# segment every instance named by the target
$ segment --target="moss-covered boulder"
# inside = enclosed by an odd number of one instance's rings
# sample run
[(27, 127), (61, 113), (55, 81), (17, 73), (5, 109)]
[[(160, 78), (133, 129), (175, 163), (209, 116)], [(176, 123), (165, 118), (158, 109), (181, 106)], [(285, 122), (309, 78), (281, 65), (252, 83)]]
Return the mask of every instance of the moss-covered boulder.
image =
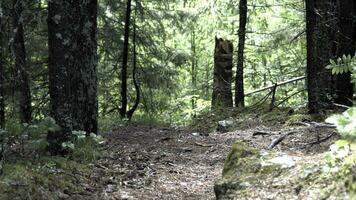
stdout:
[(217, 199), (245, 199), (248, 194), (251, 188), (261, 186), (262, 182), (267, 179), (273, 177), (277, 177), (281, 175), (284, 170), (289, 167), (284, 167), (282, 163), (278, 163), (274, 162), (273, 154), (262, 154), (257, 150), (241, 142), (237, 142), (232, 146), (232, 150), (228, 155), (225, 161), (221, 179), (217, 180), (214, 186), (214, 191)]
[(356, 145), (345, 141), (338, 141), (331, 148), (332, 151), (318, 154), (309, 154), (293, 152), (267, 151), (258, 151), (241, 142), (234, 144), (231, 151), (227, 157), (223, 169), (222, 178), (216, 181), (214, 188), (217, 200), (232, 199), (272, 199), (276, 200), (289, 199), (309, 199), (313, 200), (326, 199), (331, 200), (356, 199)]

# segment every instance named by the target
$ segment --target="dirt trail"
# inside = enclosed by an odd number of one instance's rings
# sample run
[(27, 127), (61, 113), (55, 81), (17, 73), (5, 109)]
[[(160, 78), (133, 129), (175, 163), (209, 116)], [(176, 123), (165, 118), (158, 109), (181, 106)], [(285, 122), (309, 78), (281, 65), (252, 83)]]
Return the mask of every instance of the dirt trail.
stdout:
[(215, 179), (221, 175), (224, 160), (233, 140), (226, 141), (210, 136), (211, 137), (197, 135), (174, 129), (140, 125), (123, 128), (106, 136), (110, 138), (108, 151), (110, 152), (108, 156), (100, 160), (96, 167), (98, 176), (104, 177), (102, 183), (106, 185), (99, 194), (100, 198), (105, 199), (214, 199), (213, 186)]
[[(246, 142), (250, 145), (260, 149), (266, 148), (273, 138), (278, 137), (275, 135), (253, 136), (253, 134), (258, 128), (225, 133), (212, 133), (208, 136), (190, 132), (186, 130), (179, 130), (146, 125), (133, 125), (120, 129), (106, 136), (109, 140), (107, 146), (108, 155), (97, 162), (93, 179), (98, 181), (97, 185), (101, 185), (100, 189), (91, 199), (125, 199), (129, 200), (134, 199), (165, 199), (204, 200), (215, 199), (213, 187), (215, 180), (221, 176), (224, 160), (229, 152), (232, 144), (237, 140)], [(309, 139), (303, 138), (302, 134), (298, 134), (294, 138), (290, 138), (276, 148), (279, 151), (309, 152), (324, 151), (328, 146), (330, 142), (326, 142), (323, 146), (310, 146), (310, 148), (296, 149), (302, 146), (302, 141), (311, 142), (313, 138)], [(307, 133), (309, 136), (314, 134)]]

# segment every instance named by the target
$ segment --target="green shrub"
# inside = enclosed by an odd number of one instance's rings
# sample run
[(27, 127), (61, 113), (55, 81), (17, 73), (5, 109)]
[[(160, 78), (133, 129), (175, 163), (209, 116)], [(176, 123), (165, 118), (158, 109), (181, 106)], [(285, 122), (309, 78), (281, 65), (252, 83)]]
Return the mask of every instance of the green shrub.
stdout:
[(81, 159), (87, 161), (91, 161), (95, 160), (100, 156), (100, 152), (98, 149), (99, 145), (103, 144), (105, 142), (104, 138), (100, 135), (98, 135), (91, 133), (89, 135), (84, 131), (72, 131), (72, 135), (71, 140), (66, 142), (62, 143), (62, 147), (69, 151), (71, 157), (77, 159)]

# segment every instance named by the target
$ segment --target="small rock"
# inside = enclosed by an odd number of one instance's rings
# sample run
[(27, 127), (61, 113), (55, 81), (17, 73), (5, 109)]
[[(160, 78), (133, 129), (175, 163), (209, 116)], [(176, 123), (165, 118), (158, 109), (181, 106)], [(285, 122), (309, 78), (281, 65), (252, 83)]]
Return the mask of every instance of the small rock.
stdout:
[(108, 193), (113, 193), (116, 187), (116, 185), (107, 185), (106, 189), (105, 187), (105, 192)]
[(217, 131), (224, 133), (229, 131), (233, 126), (234, 125), (234, 121), (230, 119), (228, 120), (219, 121), (218, 124)]
[(70, 197), (69, 195), (62, 192), (58, 192), (58, 198), (60, 199), (64, 199), (62, 200), (67, 199)]
[(271, 159), (266, 162), (266, 165), (271, 164), (277, 164), (281, 166), (283, 168), (290, 168), (295, 166), (295, 162), (292, 157), (291, 157), (287, 155), (281, 155), (283, 156), (276, 157)]

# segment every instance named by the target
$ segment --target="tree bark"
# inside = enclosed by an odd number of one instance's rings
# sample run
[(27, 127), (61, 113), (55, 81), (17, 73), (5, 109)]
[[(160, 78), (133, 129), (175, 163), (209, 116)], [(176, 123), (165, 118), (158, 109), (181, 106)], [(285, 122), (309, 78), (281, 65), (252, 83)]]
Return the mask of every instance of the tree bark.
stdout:
[[(341, 57), (344, 55), (348, 55), (355, 56), (355, 40), (354, 35), (356, 31), (356, 17), (354, 8), (356, 4), (354, 0), (344, 0), (339, 2), (339, 17), (338, 15), (339, 20), (338, 43), (336, 54), (337, 57)], [(351, 73), (345, 73), (343, 74), (336, 75), (335, 80), (335, 97), (334, 102), (340, 104), (350, 106), (352, 105), (353, 91), (354, 90), (353, 85), (351, 82)]]
[[(140, 89), (139, 84), (136, 78), (137, 64), (137, 60), (136, 43), (136, 21), (135, 19), (133, 30), (133, 46), (134, 44), (133, 51), (133, 65), (132, 76), (135, 89), (136, 92), (136, 96), (134, 104), (131, 109), (127, 112), (127, 116), (130, 121), (134, 113), (138, 107), (140, 102)], [(136, 15), (135, 13), (135, 17), (136, 19)]]
[(308, 105), (310, 113), (316, 113), (322, 110), (332, 107), (332, 96), (334, 95), (332, 77), (331, 72), (325, 68), (329, 63), (329, 59), (334, 58), (335, 44), (335, 36), (337, 29), (336, 3), (332, 0), (319, 1), (317, 0), (306, 0), (306, 15), (307, 37), (307, 78), (308, 100)]
[(233, 45), (230, 41), (216, 38), (215, 42), (214, 69), (214, 81), (213, 85), (212, 104), (212, 109), (216, 109), (228, 107), (232, 107), (233, 105), (231, 86), (232, 76), (232, 68), (233, 64), (232, 63)]
[(121, 118), (125, 118), (127, 113), (126, 114), (128, 101), (127, 98), (127, 73), (128, 63), (129, 43), (130, 26), (131, 18), (131, 10), (132, 12), (131, 5), (131, 0), (127, 0), (127, 4), (125, 22), (124, 38), (123, 57), (122, 63), (121, 78), (121, 98), (122, 104), (120, 110), (120, 114)]
[[(194, 27), (191, 34), (191, 51), (192, 55), (191, 66), (191, 73), (192, 95), (191, 100), (193, 113), (196, 107), (196, 99), (195, 94), (196, 96), (197, 80), (197, 67), (198, 61), (196, 53), (196, 37)], [(196, 113), (192, 114), (195, 115), (195, 114)]]
[(72, 130), (82, 130), (88, 133), (97, 133), (97, 117), (98, 111), (97, 88), (97, 76), (96, 72), (97, 62), (97, 0), (74, 0), (68, 1), (64, 0), (48, 1), (48, 21), (49, 43), (49, 80), (51, 104), (51, 114), (62, 130), (56, 133), (49, 133), (48, 138), (50, 146), (49, 148), (52, 153), (61, 153), (61, 143), (67, 141)]
[[(4, 90), (5, 90), (4, 86), (5, 80), (4, 71), (5, 73), (4, 66), (4, 60), (3, 35), (4, 31), (3, 20), (3, 15), (0, 14), (0, 128), (3, 129), (5, 128), (5, 94)], [(3, 7), (1, 1), (0, 4), (0, 9), (4, 8)]]
[(13, 1), (12, 23), (14, 31), (13, 46), (13, 51), (15, 59), (15, 66), (17, 82), (17, 85), (19, 89), (19, 105), (21, 113), (20, 116), (21, 122), (26, 123), (31, 123), (32, 117), (31, 94), (29, 80), (29, 70), (26, 63), (26, 51), (24, 41), (23, 18), (24, 20), (23, 12), (24, 6), (24, 1)]
[(244, 107), (244, 71), (244, 54), (245, 42), (246, 34), (247, 12), (248, 11), (247, 4), (247, 0), (240, 0), (239, 7), (239, 28), (238, 35), (239, 39), (238, 50), (237, 67), (236, 71), (235, 90), (235, 106), (238, 107)]

